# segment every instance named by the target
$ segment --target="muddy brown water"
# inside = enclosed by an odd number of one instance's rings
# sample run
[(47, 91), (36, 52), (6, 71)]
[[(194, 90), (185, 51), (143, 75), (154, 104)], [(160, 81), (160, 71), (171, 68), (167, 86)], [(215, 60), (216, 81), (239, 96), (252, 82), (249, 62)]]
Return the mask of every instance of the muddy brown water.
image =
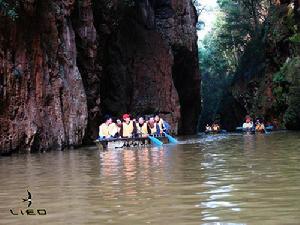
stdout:
[[(139, 149), (110, 150), (106, 152), (99, 152), (95, 147), (59, 152), (55, 151), (42, 154), (16, 155), (0, 158), (0, 224), (20, 224), (24, 225), (47, 224), (120, 224), (124, 225), (155, 224), (172, 225), (209, 224), (300, 224), (300, 133), (280, 132), (269, 135), (245, 135), (235, 134), (181, 138), (179, 145), (167, 145), (162, 148), (151, 147)], [(22, 202), (22, 198), (27, 198), (27, 189), (32, 193), (31, 213), (38, 214), (36, 210), (46, 210), (47, 215), (26, 215), (27, 202)], [(16, 215), (12, 215), (10, 208)]]

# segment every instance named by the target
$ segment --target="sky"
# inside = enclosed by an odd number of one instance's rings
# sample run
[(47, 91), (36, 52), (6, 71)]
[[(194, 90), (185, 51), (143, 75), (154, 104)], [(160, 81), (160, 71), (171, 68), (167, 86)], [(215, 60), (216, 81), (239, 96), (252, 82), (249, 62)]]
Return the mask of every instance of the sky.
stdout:
[(200, 40), (202, 40), (207, 33), (211, 30), (218, 8), (217, 0), (198, 0), (198, 2), (200, 2), (203, 7), (204, 5), (207, 10), (202, 11), (201, 15), (199, 16), (199, 20), (200, 20), (204, 21), (205, 25), (205, 28), (202, 30), (197, 32), (199, 41)]

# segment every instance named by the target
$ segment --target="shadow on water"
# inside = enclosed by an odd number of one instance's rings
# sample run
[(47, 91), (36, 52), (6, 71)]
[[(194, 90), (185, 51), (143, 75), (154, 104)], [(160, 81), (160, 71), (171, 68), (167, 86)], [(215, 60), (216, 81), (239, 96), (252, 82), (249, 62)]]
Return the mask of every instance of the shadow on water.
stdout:
[[(161, 148), (119, 149), (101, 152), (94, 148), (60, 152), (52, 152), (44, 154), (17, 155), (7, 158), (0, 158), (0, 173), (1, 191), (0, 216), (2, 224), (165, 224), (298, 224), (300, 218), (299, 214), (300, 206), (300, 180), (299, 165), (300, 133), (282, 132), (269, 135), (248, 135), (235, 134), (187, 137), (180, 138), (178, 145), (167, 145)], [(32, 209), (44, 207), (49, 213), (45, 216), (12, 216), (8, 209), (26, 209), (26, 205), (21, 200), (26, 193), (27, 188), (31, 191), (33, 200)]]

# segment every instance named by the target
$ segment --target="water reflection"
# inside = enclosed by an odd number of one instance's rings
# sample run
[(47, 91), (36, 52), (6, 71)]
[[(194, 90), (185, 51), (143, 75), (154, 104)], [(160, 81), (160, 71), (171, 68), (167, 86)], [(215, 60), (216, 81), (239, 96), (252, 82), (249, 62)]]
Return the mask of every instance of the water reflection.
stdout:
[[(0, 158), (0, 195), (1, 199), (0, 208), (1, 223), (6, 224), (162, 224), (287, 224), (298, 224), (300, 217), (298, 213), (300, 209), (300, 177), (299, 168), (300, 152), (299, 133), (275, 133), (268, 136), (253, 136), (231, 135), (195, 137), (181, 140), (179, 146), (168, 145), (163, 148), (148, 148), (106, 151), (101, 153), (95, 148), (70, 151), (28, 155), (15, 155), (9, 158)], [(28, 187), (33, 195), (33, 207), (45, 207), (49, 213), (46, 217), (34, 217), (14, 218), (9, 214), (8, 207), (23, 208), (24, 204), (20, 200), (26, 193)]]

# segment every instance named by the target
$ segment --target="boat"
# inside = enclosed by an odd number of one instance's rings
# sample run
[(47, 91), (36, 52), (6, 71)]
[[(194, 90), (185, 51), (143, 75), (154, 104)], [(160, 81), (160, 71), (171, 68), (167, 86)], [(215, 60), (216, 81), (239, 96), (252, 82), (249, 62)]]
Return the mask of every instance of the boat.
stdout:
[(160, 136), (138, 137), (124, 138), (114, 138), (100, 139), (96, 139), (95, 142), (99, 150), (114, 149), (128, 147), (138, 147), (150, 145), (152, 142), (149, 138), (156, 140), (157, 143), (158, 141), (158, 145), (170, 143), (169, 139), (166, 135), (162, 135)]
[(227, 131), (225, 130), (220, 130), (216, 131), (205, 131), (204, 133), (208, 135), (222, 134), (227, 133)]
[(267, 126), (266, 128), (265, 126), (265, 132), (257, 131), (253, 128), (249, 129), (246, 129), (242, 127), (237, 127), (236, 130), (237, 132), (241, 132), (247, 134), (269, 134), (272, 130), (273, 132), (273, 128), (275, 127), (271, 126)]

